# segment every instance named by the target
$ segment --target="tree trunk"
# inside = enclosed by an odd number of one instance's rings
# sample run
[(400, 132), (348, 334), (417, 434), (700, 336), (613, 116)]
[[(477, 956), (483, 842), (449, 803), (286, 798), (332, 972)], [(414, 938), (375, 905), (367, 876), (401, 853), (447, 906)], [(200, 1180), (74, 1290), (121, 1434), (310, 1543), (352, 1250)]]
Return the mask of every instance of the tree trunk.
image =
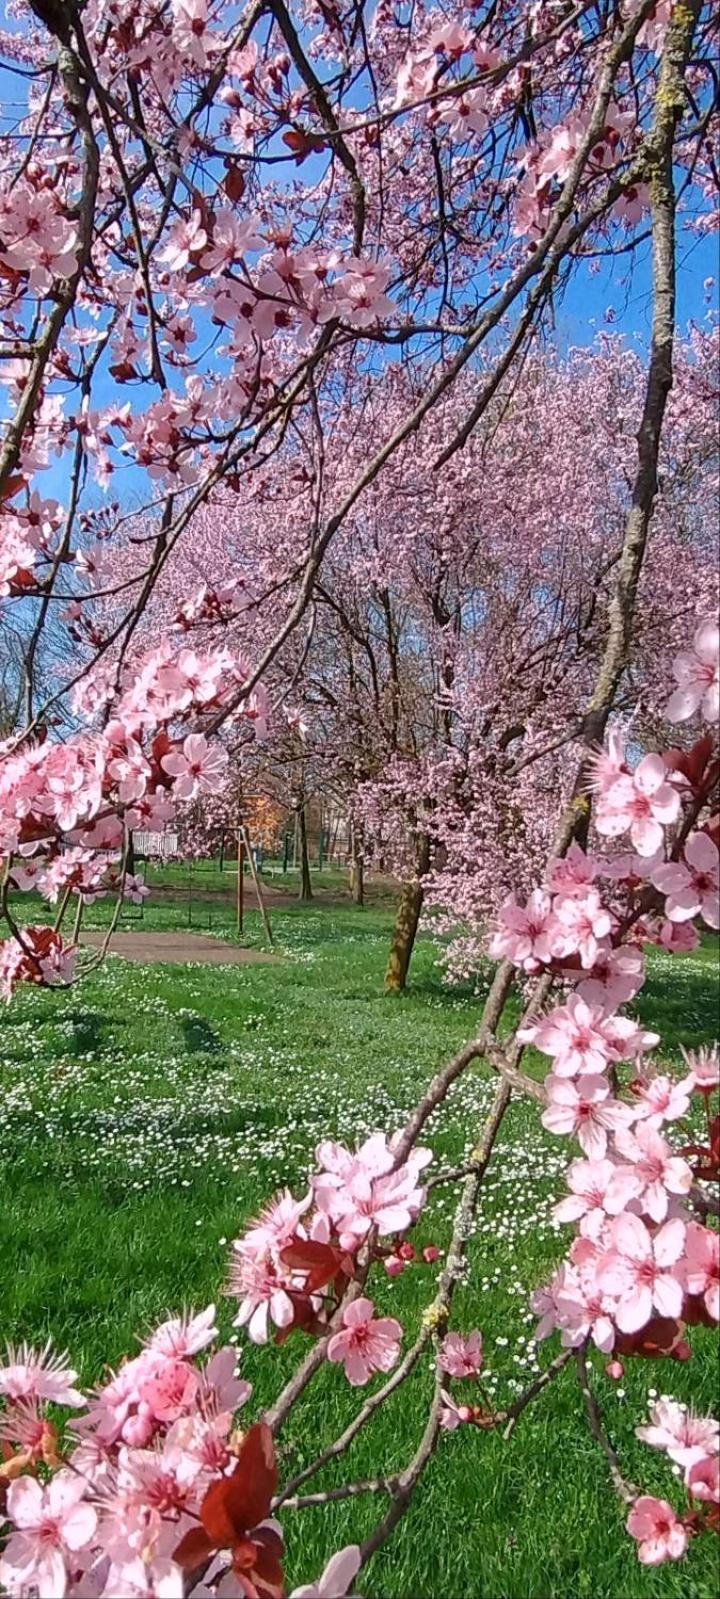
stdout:
[(423, 879), (429, 868), (430, 852), (430, 842), (427, 834), (423, 833), (418, 836), (416, 859), (416, 874), (403, 888), (394, 928), (385, 980), (385, 986), (388, 992), (397, 993), (404, 991), (424, 900), (424, 888)]
[(306, 814), (304, 804), (297, 811), (297, 820), (299, 840), (300, 866), (300, 886), (299, 897), (301, 901), (310, 901), (313, 897), (309, 858)]
[(354, 825), (352, 831), (352, 849), (350, 873), (350, 886), (352, 899), (356, 905), (362, 907), (364, 903), (364, 837), (362, 827)]

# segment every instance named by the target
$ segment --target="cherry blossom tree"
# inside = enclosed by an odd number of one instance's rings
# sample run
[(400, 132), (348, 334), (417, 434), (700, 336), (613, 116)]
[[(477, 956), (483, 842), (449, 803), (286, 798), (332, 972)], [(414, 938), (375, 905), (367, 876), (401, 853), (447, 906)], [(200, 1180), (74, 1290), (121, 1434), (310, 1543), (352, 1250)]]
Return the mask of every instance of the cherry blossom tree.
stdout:
[[(310, 1592), (345, 1592), (399, 1523), (435, 1454), (462, 1425), (512, 1431), (534, 1398), (568, 1365), (643, 1563), (676, 1559), (717, 1523), (717, 1430), (713, 1419), (654, 1409), (640, 1435), (683, 1470), (688, 1504), (655, 1498), (628, 1481), (605, 1427), (593, 1380), (594, 1348), (617, 1374), (627, 1358), (688, 1358), (694, 1326), (717, 1321), (717, 1241), (709, 1183), (718, 1176), (717, 1051), (690, 1057), (679, 1084), (651, 1067), (656, 1038), (624, 1011), (643, 983), (642, 943), (655, 940), (679, 956), (716, 917), (717, 787), (717, 629), (704, 611), (684, 620), (673, 685), (658, 673), (652, 715), (679, 727), (678, 744), (636, 749), (610, 718), (628, 683), (674, 363), (676, 230), (680, 202), (711, 192), (711, 12), (696, 0), (611, 6), (496, 5), (470, 27), (462, 11), (297, 7), (132, 0), (34, 1), (0, 43), (26, 100), (2, 151), (6, 177), (0, 216), (2, 355), (9, 399), (0, 452), (0, 590), (30, 625), (21, 670), (23, 717), (3, 745), (0, 785), (1, 906), (11, 934), (0, 947), (0, 980), (8, 998), (20, 981), (67, 985), (93, 962), (61, 931), (69, 898), (128, 891), (130, 835), (223, 784), (231, 738), (259, 732), (273, 706), (274, 672), (289, 639), (303, 667), (327, 556), (392, 474), (408, 441), (443, 434), (434, 470), (455, 461), (524, 363), (562, 285), (588, 253), (632, 250), (650, 232), (653, 280), (652, 325), (625, 508), (586, 676), (579, 675), (572, 764), (532, 898), (502, 905), (492, 937), (498, 960), (477, 1034), (436, 1075), (402, 1129), (382, 1130), (356, 1149), (322, 1141), (308, 1195), (280, 1194), (233, 1245), (231, 1291), (251, 1341), (292, 1338), (307, 1351), (268, 1407), (240, 1435), (234, 1415), (252, 1401), (230, 1348), (205, 1356), (216, 1335), (214, 1309), (167, 1321), (87, 1399), (65, 1359), (19, 1347), (0, 1369), (8, 1526), (0, 1574), (11, 1592), (164, 1595), (223, 1593), (277, 1599), (284, 1587), (279, 1515), (362, 1493), (384, 1504), (364, 1542), (333, 1554)], [(450, 1326), (486, 1170), (512, 1094), (536, 1099), (548, 1131), (577, 1139), (562, 1218), (578, 1228), (551, 1283), (537, 1287), (538, 1336), (558, 1336), (560, 1348), (537, 1379), (503, 1414), (452, 1389), (455, 1380), (481, 1384), (482, 1330)], [(312, 516), (298, 499), (244, 608), (263, 617), (251, 659), (232, 628), (208, 648), (186, 635), (209, 618), (239, 621), (238, 594), (210, 584), (182, 596), (176, 630), (153, 635), (152, 600), (197, 513), (219, 518), (227, 494), (250, 516), (260, 493), (282, 504), (288, 438), (307, 456)], [(349, 1445), (428, 1352), (434, 1360), (433, 1396), (403, 1469), (316, 1493), (299, 1490)], [(451, 1240), (415, 1337), (375, 1311), (373, 1280), (416, 1267), (410, 1232), (439, 1185), (460, 1184)], [(382, 1375), (342, 1433), (281, 1482), (275, 1438), (328, 1362), (355, 1389)], [(425, 1125), (462, 1073), (481, 1057), (497, 1079), (492, 1109), (462, 1170), (431, 1173)], [(394, 354), (404, 366), (401, 414), (378, 415), (326, 496), (325, 448), (365, 374), (368, 390)], [(693, 1099), (707, 1107), (707, 1131), (677, 1149), (663, 1131)], [(59, 907), (54, 924), (22, 925), (17, 896), (32, 886)], [(125, 578), (109, 573), (106, 550), (126, 532), (141, 559)], [(56, 685), (47, 688), (38, 669), (41, 638), (66, 641)], [(64, 504), (42, 491), (42, 472), (58, 461), (67, 476)], [(129, 492), (98, 510), (91, 484), (117, 484), (126, 469)], [(542, 1082), (521, 1069), (528, 1041), (551, 1063)], [(449, 435), (436, 418), (451, 393), (466, 401)], [(75, 1416), (61, 1431), (47, 1403), (63, 1403)], [(507, 999), (518, 991), (521, 1022), (508, 1030)]]

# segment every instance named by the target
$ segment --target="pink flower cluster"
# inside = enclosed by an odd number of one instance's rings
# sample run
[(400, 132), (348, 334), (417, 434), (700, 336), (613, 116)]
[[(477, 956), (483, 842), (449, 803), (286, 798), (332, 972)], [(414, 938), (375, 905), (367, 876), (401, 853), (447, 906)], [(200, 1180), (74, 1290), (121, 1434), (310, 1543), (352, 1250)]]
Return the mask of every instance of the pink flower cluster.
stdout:
[(421, 1173), (432, 1159), (432, 1152), (425, 1148), (414, 1148), (406, 1162), (396, 1166), (393, 1142), (380, 1132), (370, 1138), (354, 1153), (334, 1141), (325, 1141), (318, 1146), (316, 1153), (321, 1170), (312, 1180), (315, 1201), (321, 1214), (328, 1218), (343, 1248), (356, 1252), (372, 1226), (381, 1238), (404, 1232), (417, 1218), (425, 1202), (425, 1191), (420, 1182)]
[(52, 499), (43, 499), (36, 490), (29, 495), (27, 504), (3, 515), (0, 539), (0, 598), (19, 594), (35, 586), (54, 548), (56, 534), (62, 522), (62, 510), (58, 502)]
[(550, 1103), (541, 1119), (552, 1132), (574, 1133), (587, 1158), (572, 1162), (566, 1178), (571, 1195), (555, 1207), (555, 1221), (578, 1225), (578, 1235), (549, 1286), (533, 1294), (533, 1308), (540, 1314), (539, 1339), (558, 1329), (566, 1346), (573, 1348), (591, 1338), (599, 1350), (638, 1351), (656, 1318), (674, 1322), (679, 1340), (683, 1321), (719, 1321), (717, 1233), (693, 1217), (685, 1206), (695, 1178), (689, 1160), (674, 1152), (661, 1131), (662, 1124), (684, 1115), (693, 1092), (707, 1100), (707, 1087), (692, 1072), (679, 1084), (664, 1078), (637, 1078), (632, 1086), (632, 1100), (618, 1099), (603, 1073), (581, 1073), (575, 1081), (552, 1074), (545, 1080)]
[[(272, 1326), (282, 1331), (298, 1323), (318, 1331), (327, 1323), (327, 1307), (321, 1293), (337, 1275), (345, 1282), (354, 1271), (358, 1252), (372, 1230), (379, 1239), (403, 1233), (415, 1222), (424, 1204), (425, 1192), (419, 1182), (420, 1174), (433, 1156), (428, 1149), (414, 1149), (406, 1162), (397, 1164), (393, 1140), (378, 1132), (353, 1152), (332, 1140), (320, 1144), (316, 1152), (321, 1170), (311, 1178), (311, 1192), (298, 1202), (287, 1191), (270, 1204), (248, 1231), (234, 1243), (228, 1291), (241, 1301), (235, 1325), (247, 1326), (248, 1335), (255, 1344), (268, 1342)], [(365, 1359), (366, 1381), (372, 1369), (387, 1369), (372, 1364), (372, 1341)], [(370, 1322), (372, 1306), (365, 1319)]]
[[(236, 1352), (228, 1345), (200, 1366), (195, 1358), (217, 1338), (213, 1305), (198, 1315), (170, 1320), (158, 1327), (138, 1356), (125, 1362), (87, 1401), (74, 1386), (77, 1374), (49, 1352), (9, 1351), (7, 1363), (0, 1368), (0, 1393), (6, 1402), (0, 1432), (14, 1466), (6, 1502), (11, 1531), (0, 1560), (0, 1582), (13, 1594), (37, 1593), (40, 1599), (61, 1599), (66, 1592), (94, 1594), (106, 1599), (136, 1596), (140, 1599), (183, 1599), (183, 1574), (173, 1557), (184, 1535), (197, 1525), (202, 1500), (210, 1484), (233, 1469), (237, 1452), (233, 1431), (234, 1413), (250, 1398), (250, 1385), (236, 1377)], [(73, 1407), (74, 1448), (60, 1442), (57, 1427), (47, 1419), (47, 1403)], [(44, 1487), (33, 1474), (39, 1464), (58, 1468)]]
[(698, 715), (711, 724), (717, 723), (720, 712), (720, 630), (716, 621), (709, 619), (700, 624), (694, 635), (690, 650), (681, 652), (674, 661), (673, 672), (678, 685), (667, 704), (665, 714), (672, 723), (680, 723)]
[(6, 192), (0, 203), (0, 236), (2, 240), (0, 263), (4, 276), (25, 280), (27, 290), (40, 297), (47, 295), (54, 287), (58, 278), (71, 276), (75, 267), (78, 238), (77, 223), (65, 214), (60, 197), (54, 192), (51, 178), (31, 162), (24, 180)]
[[(119, 892), (123, 877), (118, 865), (128, 831), (145, 826), (162, 831), (174, 817), (176, 803), (212, 793), (222, 786), (228, 762), (226, 746), (218, 739), (186, 726), (220, 710), (250, 718), (260, 732), (264, 722), (264, 698), (258, 693), (242, 697), (248, 667), (241, 657), (228, 650), (201, 652), (167, 643), (126, 669), (120, 685), (108, 685), (105, 724), (102, 732), (73, 734), (61, 744), (46, 737), (13, 752), (7, 748), (0, 765), (0, 855), (7, 858), (10, 884), (18, 890), (36, 889), (52, 904), (72, 892), (86, 904), (111, 888)], [(71, 956), (51, 929), (33, 929), (0, 944), (0, 983), (7, 998), (17, 982), (70, 980)], [(147, 891), (142, 880), (134, 878), (121, 889), (132, 899), (142, 898)], [(34, 947), (42, 933), (43, 948)]]
[[(635, 853), (608, 861), (572, 845), (567, 857), (550, 865), (546, 887), (535, 891), (524, 906), (509, 900), (501, 909), (490, 950), (530, 973), (544, 970), (574, 985), (563, 1001), (519, 1029), (517, 1037), (551, 1058), (542, 1123), (555, 1134), (575, 1136), (583, 1153), (567, 1170), (568, 1195), (555, 1207), (555, 1222), (574, 1224), (577, 1234), (550, 1283), (532, 1295), (540, 1340), (557, 1330), (566, 1348), (582, 1348), (589, 1342), (613, 1357), (609, 1372), (622, 1372), (622, 1355), (690, 1354), (683, 1335), (687, 1324), (720, 1321), (719, 1240), (693, 1199), (698, 1180), (718, 1176), (720, 1120), (708, 1103), (719, 1081), (717, 1050), (685, 1055), (688, 1072), (680, 1081), (650, 1070), (642, 1059), (660, 1040), (618, 1009), (638, 992), (645, 978), (640, 940), (653, 938), (668, 948), (692, 947), (698, 937), (690, 923), (699, 916), (714, 929), (720, 923), (715, 822), (669, 835), (687, 800), (697, 823), (714, 783), (710, 740), (700, 740), (691, 751), (645, 755), (631, 771), (621, 736), (616, 731), (593, 765), (597, 833), (613, 838), (628, 831)], [(717, 1423), (691, 1417), (662, 1401), (639, 1434), (683, 1467), (693, 1509), (681, 1518), (666, 1501), (640, 1496), (627, 1522), (643, 1562), (653, 1564), (682, 1555), (702, 1519), (702, 1503), (717, 1503)], [(693, 655), (681, 657), (675, 671), (682, 688), (673, 698), (677, 718), (715, 709), (717, 632), (706, 623), (696, 634)], [(677, 1149), (665, 1136), (665, 1126), (683, 1120), (695, 1099), (707, 1116), (708, 1142)], [(633, 1074), (623, 1085), (622, 1064), (629, 1063)], [(610, 887), (601, 894), (596, 884), (604, 878)], [(654, 916), (660, 902), (665, 921)]]
[(666, 1453), (668, 1459), (681, 1469), (690, 1500), (691, 1509), (680, 1516), (668, 1501), (649, 1495), (641, 1495), (635, 1500), (627, 1522), (628, 1533), (638, 1542), (638, 1557), (643, 1564), (658, 1565), (670, 1559), (680, 1558), (686, 1551), (691, 1534), (700, 1530), (709, 1512), (717, 1519), (717, 1508), (720, 1504), (720, 1424), (715, 1418), (696, 1416), (683, 1405), (673, 1400), (663, 1399), (652, 1406), (648, 1423), (636, 1428), (637, 1435), (642, 1441)]

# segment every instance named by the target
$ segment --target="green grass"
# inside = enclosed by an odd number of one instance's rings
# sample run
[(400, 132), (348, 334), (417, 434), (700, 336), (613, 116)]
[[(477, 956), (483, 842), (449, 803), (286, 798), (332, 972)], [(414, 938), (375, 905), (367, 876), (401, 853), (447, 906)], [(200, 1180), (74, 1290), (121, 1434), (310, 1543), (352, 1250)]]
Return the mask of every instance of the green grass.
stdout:
[[(134, 1336), (175, 1306), (204, 1304), (221, 1293), (229, 1241), (279, 1182), (288, 1181), (301, 1193), (317, 1138), (330, 1132), (351, 1140), (379, 1126), (398, 1127), (432, 1071), (474, 1030), (483, 995), (445, 989), (432, 943), (421, 939), (413, 965), (411, 993), (398, 1001), (384, 997), (381, 983), (391, 917), (382, 909), (326, 908), (275, 912), (274, 923), (282, 964), (262, 967), (138, 967), (116, 959), (68, 994), (22, 991), (0, 1020), (0, 1066), (6, 1093), (1, 1116), (2, 1329), (10, 1339), (55, 1340), (71, 1350), (87, 1383), (134, 1346)], [(638, 1565), (599, 1454), (584, 1425), (573, 1375), (568, 1370), (526, 1414), (510, 1443), (470, 1428), (446, 1437), (402, 1527), (362, 1576), (362, 1593), (396, 1599), (472, 1596), (478, 1599), (672, 1598), (716, 1593), (716, 1556), (709, 1539), (696, 1544), (683, 1566), (650, 1571)], [(568, 1148), (542, 1131), (533, 1103), (511, 1106), (490, 1170), (472, 1251), (474, 1274), (456, 1299), (456, 1325), (483, 1328), (490, 1388), (503, 1405), (554, 1352), (554, 1345), (533, 1349), (527, 1293), (542, 1280), (566, 1241), (549, 1224)], [(596, 1387), (629, 1476), (679, 1502), (680, 1492), (662, 1458), (633, 1439), (653, 1387), (711, 1410), (717, 1402), (712, 1339), (700, 1329), (689, 1365), (635, 1361), (617, 1386), (594, 1360)], [(717, 1007), (716, 945), (708, 943), (694, 955), (672, 961), (653, 951), (640, 1010), (662, 1033), (665, 1054), (677, 1061), (679, 1040), (695, 1045), (715, 1033)], [(326, 1485), (402, 1466), (417, 1437), (431, 1372), (425, 1366), (357, 1441), (345, 1462), (310, 1486)], [(285, 1513), (290, 1582), (314, 1577), (330, 1550), (363, 1535), (380, 1511), (380, 1502), (364, 1497), (331, 1510)], [(335, 1434), (357, 1404), (336, 1369), (324, 1371), (283, 1435), (284, 1470), (293, 1470)], [(439, 1164), (459, 1161), (473, 1144), (493, 1087), (481, 1068), (467, 1073), (427, 1132)], [(401, 1318), (409, 1340), (434, 1289), (433, 1268), (423, 1266), (373, 1287), (374, 1298)], [(297, 1346), (263, 1353), (241, 1337), (243, 1371), (255, 1384), (252, 1413), (275, 1393), (296, 1358)], [(417, 1230), (420, 1244), (448, 1238), (452, 1196), (445, 1189)], [(166, 904), (146, 912), (143, 926), (183, 926), (183, 906)], [(231, 910), (226, 907), (213, 930), (231, 936)], [(248, 914), (248, 942), (261, 942), (257, 915)], [(222, 1329), (229, 1333), (234, 1307), (222, 1299)], [(87, 921), (101, 925), (107, 911), (99, 904)]]

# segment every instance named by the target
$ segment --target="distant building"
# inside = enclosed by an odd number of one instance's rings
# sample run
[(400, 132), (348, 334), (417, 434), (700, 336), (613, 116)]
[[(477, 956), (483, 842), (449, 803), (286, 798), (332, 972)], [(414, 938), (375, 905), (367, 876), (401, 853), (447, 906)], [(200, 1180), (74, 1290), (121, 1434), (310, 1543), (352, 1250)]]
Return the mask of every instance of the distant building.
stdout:
[(163, 859), (177, 857), (179, 844), (178, 833), (170, 831), (163, 832), (147, 830), (138, 830), (133, 832), (132, 837), (135, 856), (152, 857)]

